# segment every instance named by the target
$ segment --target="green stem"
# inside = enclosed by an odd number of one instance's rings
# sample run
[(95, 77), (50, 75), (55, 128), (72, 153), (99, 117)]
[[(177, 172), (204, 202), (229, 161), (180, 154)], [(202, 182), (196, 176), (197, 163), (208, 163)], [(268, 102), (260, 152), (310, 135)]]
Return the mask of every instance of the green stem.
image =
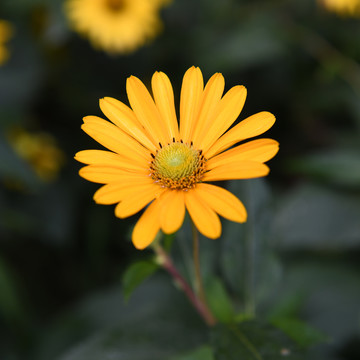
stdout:
[(200, 267), (199, 252), (199, 235), (197, 230), (193, 222), (191, 222), (192, 226), (193, 242), (193, 257), (195, 273), (195, 290), (202, 302), (206, 304), (206, 298), (202, 279)]

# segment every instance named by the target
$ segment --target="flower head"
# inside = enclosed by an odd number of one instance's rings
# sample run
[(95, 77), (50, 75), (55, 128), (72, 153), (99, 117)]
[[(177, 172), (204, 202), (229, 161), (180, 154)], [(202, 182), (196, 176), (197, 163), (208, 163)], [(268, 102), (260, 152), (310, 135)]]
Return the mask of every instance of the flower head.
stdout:
[(155, 37), (161, 28), (161, 22), (159, 16), (159, 10), (169, 0), (67, 0), (65, 4), (65, 12), (69, 20), (71, 27), (76, 31), (88, 37), (93, 46), (111, 53), (127, 53), (133, 51), (144, 44), (147, 41)]
[(4, 64), (8, 59), (9, 57), (9, 52), (5, 45), (7, 41), (11, 38), (13, 32), (13, 28), (9, 22), (4, 20), (0, 20), (0, 65)]
[(206, 237), (217, 238), (221, 235), (221, 225), (218, 214), (235, 222), (245, 222), (247, 217), (246, 210), (242, 203), (230, 192), (209, 182), (233, 179), (246, 179), (268, 175), (269, 168), (263, 163), (274, 157), (278, 150), (278, 142), (271, 139), (257, 139), (229, 148), (243, 140), (262, 134), (274, 124), (276, 118), (268, 112), (261, 112), (247, 118), (231, 128), (243, 108), (247, 90), (242, 86), (235, 86), (224, 95), (224, 77), (219, 73), (214, 74), (204, 88), (202, 73), (199, 68), (191, 67), (184, 75), (180, 99), (180, 120), (178, 125), (174, 104), (174, 95), (170, 80), (163, 72), (155, 72), (152, 78), (152, 97), (142, 82), (132, 75), (127, 81), (127, 92), (131, 108), (119, 101), (108, 97), (100, 100), (101, 110), (112, 123), (95, 116), (84, 117), (83, 130), (110, 151), (98, 150), (86, 150), (78, 152), (74, 158), (87, 165), (80, 170), (80, 175), (89, 181), (104, 184), (94, 195), (94, 200), (100, 204), (116, 204), (115, 215), (121, 218), (131, 216), (147, 206), (134, 228), (132, 238), (135, 247), (142, 249), (151, 243), (160, 229), (166, 233), (173, 233), (182, 226), (186, 209), (199, 231)]
[(319, 0), (321, 5), (328, 10), (345, 16), (360, 16), (360, 0)]
[(61, 149), (58, 146), (55, 139), (49, 133), (41, 132), (29, 132), (20, 127), (10, 129), (7, 135), (9, 142), (16, 153), (30, 165), (38, 177), (45, 182), (50, 182), (55, 180), (65, 160), (65, 156)]

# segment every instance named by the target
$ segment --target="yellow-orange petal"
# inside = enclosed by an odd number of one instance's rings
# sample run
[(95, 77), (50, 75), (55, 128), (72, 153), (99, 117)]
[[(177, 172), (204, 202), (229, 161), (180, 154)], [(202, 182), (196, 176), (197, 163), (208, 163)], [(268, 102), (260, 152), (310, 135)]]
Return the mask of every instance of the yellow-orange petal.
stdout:
[(138, 187), (137, 191), (129, 192), (127, 196), (123, 198), (121, 202), (116, 206), (115, 211), (115, 215), (120, 218), (125, 218), (135, 214), (156, 198), (158, 198), (166, 189), (159, 186), (155, 184), (151, 184), (150, 186), (146, 185), (147, 186)]
[(166, 74), (162, 72), (155, 72), (152, 78), (152, 87), (155, 103), (163, 120), (163, 122), (166, 127), (168, 131), (168, 135), (171, 139), (176, 138), (174, 139), (179, 140), (179, 132), (177, 119), (175, 110), (174, 97), (173, 89), (170, 81)]
[(196, 195), (196, 188), (185, 193), (185, 204), (188, 211), (192, 220), (199, 231), (205, 236), (209, 238), (214, 239), (220, 237), (221, 233), (221, 223), (219, 218), (215, 212)]
[(246, 98), (247, 91), (245, 87), (239, 85), (232, 88), (226, 93), (219, 103), (217, 107), (214, 111), (215, 114), (212, 123), (207, 131), (202, 134), (203, 135), (201, 139), (199, 139), (200, 144), (200, 148), (206, 153), (209, 148), (233, 123), (237, 119), (241, 112), (245, 102)]
[(181, 190), (173, 190), (165, 192), (162, 196), (160, 200), (161, 200), (163, 204), (160, 216), (160, 221), (162, 230), (166, 233), (169, 234), (176, 232), (181, 226), (184, 220), (185, 212), (185, 207), (184, 192)]
[(109, 151), (99, 150), (83, 150), (76, 153), (75, 158), (76, 160), (85, 164), (98, 165), (121, 168), (129, 170), (136, 170), (141, 171), (148, 166), (148, 162), (145, 159), (141, 162), (135, 162), (118, 154)]
[(191, 136), (196, 123), (203, 92), (204, 85), (203, 81), (203, 77), (200, 69), (193, 66), (187, 70), (183, 78), (180, 100), (180, 136), (182, 140), (186, 143), (188, 143), (192, 140)]
[(192, 138), (195, 147), (199, 147), (199, 141), (203, 136), (204, 132), (206, 132), (213, 119), (215, 109), (220, 101), (224, 90), (225, 84), (224, 78), (221, 73), (216, 73), (210, 78), (205, 87), (201, 101), (201, 104), (197, 122), (196, 122), (193, 133)]
[(247, 213), (245, 208), (241, 201), (235, 196), (230, 192), (220, 187), (209, 184), (201, 183), (196, 186), (196, 194), (199, 198), (199, 199), (205, 203), (217, 213), (225, 218), (229, 219), (229, 220), (242, 223), (246, 221), (247, 217)]
[(274, 115), (268, 112), (260, 112), (243, 120), (218, 139), (205, 154), (206, 158), (210, 159), (210, 158), (235, 144), (243, 140), (260, 135), (272, 127), (275, 121)]
[(167, 130), (159, 112), (151, 96), (143, 83), (139, 79), (134, 76), (132, 76), (127, 79), (126, 87), (129, 101), (134, 112), (137, 118), (144, 127), (155, 143), (161, 142), (163, 144), (170, 142)]
[(109, 97), (105, 97), (99, 101), (100, 107), (105, 116), (117, 126), (125, 132), (130, 135), (139, 142), (145, 147), (151, 151), (155, 151), (156, 149), (154, 144), (145, 132), (145, 130), (137, 119), (133, 111), (127, 106), (121, 102), (113, 98)]
[(150, 175), (145, 171), (125, 170), (124, 169), (106, 166), (96, 165), (89, 165), (84, 167), (79, 170), (79, 175), (85, 179), (93, 182), (103, 184), (120, 181), (124, 178), (131, 178), (132, 176), (137, 177), (141, 176), (145, 177)]
[(84, 123), (81, 127), (86, 133), (102, 145), (110, 150), (135, 161), (143, 161), (143, 159), (149, 159), (150, 155), (148, 151), (135, 140), (116, 126), (105, 120), (94, 116), (88, 116), (83, 119)]
[(277, 141), (270, 139), (257, 139), (238, 146), (213, 157), (207, 163), (207, 169), (211, 170), (212, 169), (218, 166), (225, 165), (228, 163), (231, 163), (243, 161), (248, 161), (265, 162), (269, 160), (275, 156), (279, 149), (279, 144)]
[(141, 216), (137, 222), (133, 230), (132, 237), (132, 241), (134, 245), (137, 249), (141, 250), (145, 248), (153, 242), (156, 236), (160, 229), (160, 224), (159, 213), (161, 208), (159, 203), (157, 199), (151, 203)]
[(258, 162), (252, 161), (243, 161), (241, 162), (224, 164), (213, 169), (204, 174), (203, 181), (216, 181), (236, 179), (247, 179), (265, 176), (269, 173), (269, 169), (267, 165)]
[[(99, 204), (109, 205), (114, 204), (119, 202), (130, 195), (138, 192), (143, 191), (144, 187), (149, 187), (153, 184), (153, 180), (149, 178), (138, 176), (140, 177), (132, 177), (131, 179), (125, 179), (120, 182), (112, 183), (107, 184), (98, 189), (95, 193), (93, 197), (94, 201)], [(126, 180), (131, 180), (127, 182)]]

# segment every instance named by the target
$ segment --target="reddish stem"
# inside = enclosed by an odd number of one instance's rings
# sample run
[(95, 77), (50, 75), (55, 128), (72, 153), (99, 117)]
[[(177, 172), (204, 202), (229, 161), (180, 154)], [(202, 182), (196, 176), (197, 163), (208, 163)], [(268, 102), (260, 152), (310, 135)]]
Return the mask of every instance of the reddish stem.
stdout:
[(161, 264), (165, 270), (169, 272), (169, 273), (179, 285), (195, 308), (205, 321), (207, 325), (211, 326), (215, 325), (216, 321), (205, 303), (198, 298), (194, 293), (192, 289), (180, 273), (179, 273), (170, 257), (159, 244), (154, 247), (155, 251), (160, 258)]

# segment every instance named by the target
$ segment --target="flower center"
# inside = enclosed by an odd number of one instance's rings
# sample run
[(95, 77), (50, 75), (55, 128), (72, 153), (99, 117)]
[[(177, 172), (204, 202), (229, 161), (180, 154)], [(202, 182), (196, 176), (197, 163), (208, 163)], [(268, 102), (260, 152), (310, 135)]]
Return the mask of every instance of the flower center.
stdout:
[(121, 11), (124, 7), (125, 5), (125, 1), (123, 0), (105, 0), (106, 5), (111, 12), (117, 12)]
[(182, 142), (174, 142), (163, 147), (157, 151), (155, 156), (152, 153), (153, 159), (150, 168), (151, 177), (161, 185), (173, 189), (189, 189), (194, 187), (197, 182), (200, 182), (202, 177), (206, 170), (206, 160), (202, 154), (202, 151), (193, 148), (192, 143), (191, 145), (185, 144)]

